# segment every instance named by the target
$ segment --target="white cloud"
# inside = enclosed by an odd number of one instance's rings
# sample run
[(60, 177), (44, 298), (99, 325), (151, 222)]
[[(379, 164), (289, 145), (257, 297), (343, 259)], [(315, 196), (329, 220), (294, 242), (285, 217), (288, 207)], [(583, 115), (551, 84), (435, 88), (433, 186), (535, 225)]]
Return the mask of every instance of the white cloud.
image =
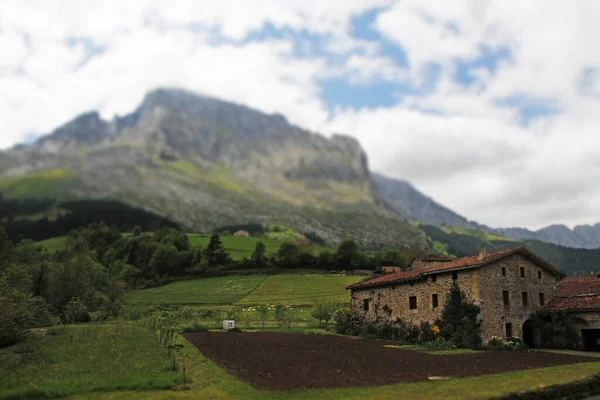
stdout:
[[(431, 1), (412, 0), (252, 1), (197, 2), (193, 0), (63, 1), (5, 0), (0, 18), (0, 113), (0, 149), (23, 140), (30, 132), (47, 132), (82, 112), (97, 108), (105, 118), (132, 111), (147, 91), (158, 86), (176, 86), (247, 104), (267, 112), (284, 113), (291, 122), (317, 131), (350, 133), (362, 141), (376, 170), (409, 180), (442, 203), (472, 219), (495, 226), (517, 225), (537, 228), (557, 221), (571, 224), (596, 222), (600, 213), (600, 189), (591, 184), (600, 177), (600, 145), (596, 128), (600, 123), (598, 90), (600, 59), (595, 42), (600, 33), (600, 3), (594, 0), (567, 2), (561, 0)], [(332, 117), (320, 97), (319, 79), (332, 76), (347, 79), (350, 84), (401, 83), (416, 87), (431, 85), (427, 72), (431, 64), (441, 65), (441, 76), (430, 94), (405, 94), (399, 106), (364, 109), (338, 108)], [(351, 17), (378, 6), (385, 7), (371, 27), (405, 50), (411, 67), (399, 67), (380, 43), (352, 37)], [(478, 81), (467, 88), (455, 82), (456, 59), (473, 60), (481, 55), (481, 46), (509, 49), (512, 60), (502, 60), (494, 74), (482, 67), (470, 71)], [(309, 57), (295, 57), (293, 35), (248, 42), (248, 35), (266, 26), (323, 36), (321, 47), (329, 53)], [(556, 102), (562, 112), (521, 127), (519, 108), (499, 107), (498, 100), (518, 94)]]

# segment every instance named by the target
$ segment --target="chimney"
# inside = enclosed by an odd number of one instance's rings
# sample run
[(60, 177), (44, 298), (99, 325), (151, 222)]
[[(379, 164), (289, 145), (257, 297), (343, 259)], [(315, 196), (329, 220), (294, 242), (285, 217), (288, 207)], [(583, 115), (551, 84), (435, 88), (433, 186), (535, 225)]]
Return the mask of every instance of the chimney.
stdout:
[(479, 248), (479, 255), (478, 259), (481, 260), (482, 260), (486, 257), (487, 253), (485, 245), (481, 245)]

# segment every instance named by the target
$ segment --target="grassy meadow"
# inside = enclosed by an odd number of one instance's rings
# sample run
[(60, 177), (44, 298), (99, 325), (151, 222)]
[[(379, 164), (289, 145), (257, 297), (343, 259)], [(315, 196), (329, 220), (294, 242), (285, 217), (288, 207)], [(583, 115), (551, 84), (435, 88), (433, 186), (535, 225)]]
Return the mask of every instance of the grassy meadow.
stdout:
[(122, 324), (90, 324), (66, 327), (57, 327), (53, 329), (58, 335), (49, 335), (29, 341), (29, 347), (32, 352), (29, 356), (24, 354), (26, 343), (0, 350), (0, 399), (31, 398), (53, 398), (103, 391), (135, 390), (140, 391), (172, 388), (182, 381), (180, 372), (170, 372), (166, 357), (166, 350), (159, 344), (157, 339), (142, 327), (138, 325), (121, 323)]
[(345, 288), (346, 286), (357, 282), (364, 278), (363, 276), (334, 276), (319, 274), (291, 275), (285, 274), (268, 276), (258, 288), (250, 293), (237, 303), (242, 304), (280, 303), (286, 305), (312, 305), (315, 298), (324, 298), (338, 301), (340, 304), (348, 305), (350, 299), (349, 292)]
[(187, 305), (218, 304), (232, 304), (240, 300), (256, 289), (265, 279), (266, 275), (250, 275), (248, 276), (233, 276), (206, 278), (174, 282), (160, 287), (133, 291), (127, 296), (126, 300), (131, 303), (153, 303)]

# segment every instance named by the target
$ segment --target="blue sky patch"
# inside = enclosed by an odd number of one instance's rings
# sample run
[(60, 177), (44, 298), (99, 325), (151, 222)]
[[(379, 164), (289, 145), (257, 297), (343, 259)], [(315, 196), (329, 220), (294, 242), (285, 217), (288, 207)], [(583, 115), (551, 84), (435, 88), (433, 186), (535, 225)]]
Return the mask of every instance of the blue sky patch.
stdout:
[(457, 59), (456, 62), (457, 71), (455, 76), (455, 80), (465, 86), (469, 86), (479, 81), (473, 73), (473, 71), (481, 68), (486, 69), (493, 74), (497, 72), (500, 62), (505, 61), (512, 61), (512, 54), (509, 49), (505, 47), (493, 48), (483, 44), (480, 48), (480, 55), (476, 58), (471, 60)]
[(540, 118), (552, 116), (559, 114), (562, 110), (560, 104), (555, 99), (545, 98), (536, 98), (523, 93), (519, 93), (499, 100), (498, 99), (497, 104), (502, 107), (515, 108), (518, 112), (519, 123), (526, 127), (530, 125), (535, 120)]
[(321, 97), (328, 107), (330, 112), (336, 107), (366, 108), (385, 107), (390, 107), (395, 105), (400, 101), (399, 92), (403, 89), (402, 85), (385, 82), (381, 82), (367, 85), (351, 85), (344, 79), (334, 78), (321, 81), (320, 84), (322, 92)]
[(405, 67), (409, 67), (409, 60), (406, 51), (400, 46), (389, 40), (378, 32), (373, 26), (379, 13), (383, 12), (387, 8), (375, 8), (357, 16), (352, 19), (352, 34), (355, 38), (378, 43), (381, 49), (381, 53), (385, 56), (389, 57), (395, 61), (398, 66)]

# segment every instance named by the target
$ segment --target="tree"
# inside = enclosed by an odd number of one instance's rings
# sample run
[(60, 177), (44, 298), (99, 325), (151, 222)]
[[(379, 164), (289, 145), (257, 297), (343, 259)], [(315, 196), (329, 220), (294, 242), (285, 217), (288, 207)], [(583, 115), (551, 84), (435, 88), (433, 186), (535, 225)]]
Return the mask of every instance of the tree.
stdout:
[(544, 310), (540, 310), (532, 316), (534, 324), (541, 334), (541, 347), (556, 348), (562, 348), (579, 349), (581, 344), (578, 326), (587, 325), (587, 320), (574, 314), (561, 310), (556, 311)]
[(218, 234), (213, 234), (207, 247), (204, 252), (204, 256), (208, 265), (211, 267), (213, 267), (227, 264), (229, 261), (229, 257), (222, 243)]
[(78, 298), (73, 298), (64, 308), (63, 315), (63, 319), (65, 323), (73, 324), (75, 323), (88, 322), (90, 318), (88, 310), (84, 303)]
[(318, 320), (320, 328), (324, 325), (325, 328), (328, 328), (328, 324), (331, 320), (339, 308), (339, 303), (334, 300), (322, 298), (318, 298), (313, 300), (314, 304), (311, 314), (312, 317)]
[(360, 254), (358, 246), (354, 240), (350, 239), (345, 239), (339, 246), (336, 253), (336, 263), (339, 268), (343, 268), (352, 269), (360, 260)]
[(173, 275), (176, 259), (177, 253), (177, 249), (174, 245), (169, 245), (159, 244), (156, 248), (150, 261), (149, 267), (155, 276)]
[(23, 292), (17, 288), (11, 287), (9, 282), (4, 275), (0, 280), (0, 299), (2, 299), (0, 310), (0, 347), (16, 343), (24, 338), (24, 334), (30, 329), (51, 325), (53, 322), (47, 303), (40, 297), (34, 296), (29, 293)]
[(446, 300), (446, 304), (442, 312), (442, 317), (439, 323), (440, 333), (443, 338), (451, 342), (456, 346), (460, 348), (479, 348), (481, 344), (481, 337), (480, 324), (478, 317), (480, 310), (479, 306), (468, 302), (465, 295), (461, 291), (457, 283), (454, 282), (448, 295)]
[(140, 236), (142, 232), (141, 226), (137, 225), (133, 228), (132, 232), (132, 236), (135, 237)]
[(395, 266), (403, 268), (401, 269), (406, 269), (407, 265), (400, 251), (395, 249), (391, 249), (384, 252), (381, 256), (380, 263), (384, 266)]
[(251, 256), (251, 258), (255, 267), (262, 268), (266, 266), (266, 248), (263, 242), (258, 242), (255, 247), (255, 249)]
[(264, 328), (265, 323), (271, 313), (272, 308), (270, 304), (262, 304), (258, 306), (257, 305), (255, 309), (259, 318), (261, 322), (261, 328)]
[(300, 248), (296, 243), (288, 242), (284, 242), (280, 247), (278, 251), (277, 256), (279, 262), (282, 266), (289, 267), (294, 267), (299, 264)]

